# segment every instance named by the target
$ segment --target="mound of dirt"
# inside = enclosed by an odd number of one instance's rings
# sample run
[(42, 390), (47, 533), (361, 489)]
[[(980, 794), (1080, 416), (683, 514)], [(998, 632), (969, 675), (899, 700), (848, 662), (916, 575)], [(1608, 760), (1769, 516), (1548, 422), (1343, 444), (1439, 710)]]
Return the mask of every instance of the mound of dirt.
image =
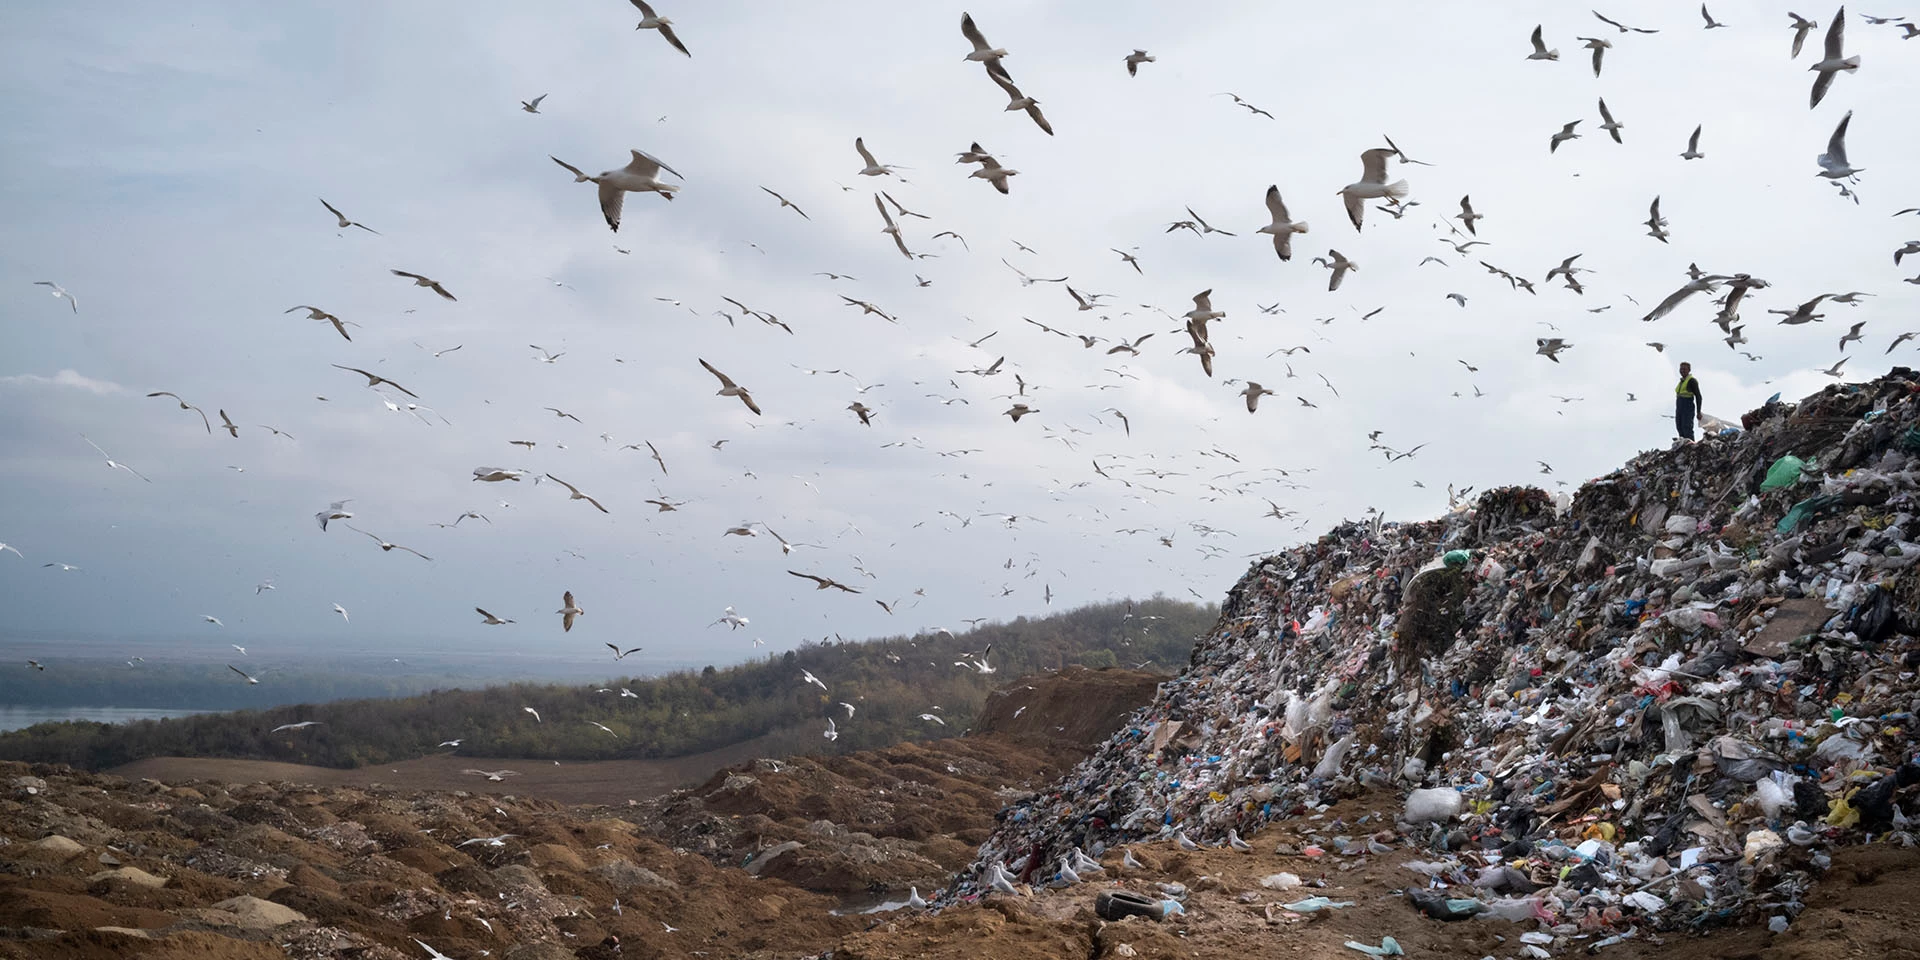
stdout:
[(1130, 713), (1151, 699), (1159, 678), (1139, 671), (1073, 669), (1024, 679), (990, 695), (979, 733), (846, 755), (759, 760), (717, 772), (702, 784), (640, 806), (635, 819), (675, 846), (701, 853), (719, 864), (744, 865), (757, 875), (782, 879), (809, 890), (846, 896), (906, 894), (915, 886), (929, 893), (970, 860), (1008, 799), (1036, 790), (1079, 760), (1088, 747), (1120, 727)]

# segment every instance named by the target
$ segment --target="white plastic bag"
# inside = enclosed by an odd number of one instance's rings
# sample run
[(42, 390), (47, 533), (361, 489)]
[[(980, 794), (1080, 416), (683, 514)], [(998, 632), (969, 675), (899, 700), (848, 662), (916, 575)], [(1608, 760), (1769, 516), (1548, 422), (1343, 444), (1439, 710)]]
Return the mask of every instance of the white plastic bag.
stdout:
[(1448, 788), (1433, 788), (1412, 790), (1407, 800), (1404, 819), (1411, 823), (1444, 822), (1459, 814), (1464, 805), (1464, 799), (1458, 791)]

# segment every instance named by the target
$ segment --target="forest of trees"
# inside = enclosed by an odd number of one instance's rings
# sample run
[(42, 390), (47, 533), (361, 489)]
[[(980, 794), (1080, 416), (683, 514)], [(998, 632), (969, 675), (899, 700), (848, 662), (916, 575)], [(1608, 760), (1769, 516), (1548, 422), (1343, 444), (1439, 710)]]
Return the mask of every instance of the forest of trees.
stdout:
[[(0, 735), (0, 759), (61, 763), (98, 770), (153, 756), (233, 757), (343, 767), (389, 762), (434, 753), (443, 741), (459, 739), (462, 756), (565, 760), (678, 757), (765, 735), (838, 722), (841, 737), (819, 749), (849, 751), (957, 734), (969, 728), (989, 689), (1025, 675), (1077, 663), (1088, 667), (1139, 666), (1171, 673), (1186, 665), (1194, 637), (1211, 628), (1218, 609), (1156, 596), (1153, 600), (1093, 605), (1038, 619), (1021, 618), (952, 635), (901, 636), (863, 642), (815, 644), (742, 664), (598, 686), (525, 684), (439, 690), (400, 699), (364, 699), (119, 724), (81, 722), (47, 723)], [(991, 643), (992, 674), (955, 664), (979, 656)], [(272, 727), (310, 719), (323, 724), (274, 734)], [(825, 692), (801, 679), (804, 669), (828, 684)], [(943, 717), (945, 726), (919, 719), (924, 712)], [(857, 713), (849, 720), (841, 702), (853, 703)]]

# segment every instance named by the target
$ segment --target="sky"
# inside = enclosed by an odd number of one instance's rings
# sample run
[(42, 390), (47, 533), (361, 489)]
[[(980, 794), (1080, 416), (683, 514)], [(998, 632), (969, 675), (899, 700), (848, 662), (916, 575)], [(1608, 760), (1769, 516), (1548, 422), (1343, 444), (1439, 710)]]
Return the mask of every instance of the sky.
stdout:
[[(1899, 176), (1919, 145), (1920, 45), (1849, 13), (1846, 50), (1864, 61), (1810, 111), (1807, 96), (1830, 11), (1795, 61), (1785, 12), (1728, 5), (1719, 30), (1679, 3), (1614, 2), (1603, 13), (1657, 34), (1623, 34), (1579, 9), (1537, 4), (1205, 5), (978, 2), (966, 8), (1056, 129), (1044, 135), (966, 55), (956, 5), (661, 3), (692, 56), (678, 54), (624, 3), (415, 2), (366, 16), (350, 4), (9, 5), (0, 16), (0, 534), (0, 636), (57, 656), (79, 636), (218, 663), (236, 641), (260, 658), (333, 644), (459, 644), (575, 654), (609, 643), (646, 648), (627, 669), (730, 662), (826, 637), (898, 634), (1152, 593), (1216, 601), (1249, 562), (1371, 509), (1415, 521), (1447, 509), (1447, 487), (1577, 483), (1670, 441), (1674, 366), (1691, 360), (1709, 412), (1731, 420), (1777, 391), (1792, 400), (1823, 387), (1847, 326), (1866, 323), (1842, 373), (1861, 380), (1911, 360), (1920, 340), (1883, 353), (1914, 315), (1920, 259), (1896, 267), (1888, 254), (1920, 234), (1920, 193)], [(630, 194), (618, 234), (551, 155), (592, 172), (622, 166), (635, 148), (682, 172), (675, 198)], [(1707, 295), (1650, 324), (1644, 312), (1686, 282), (1686, 266), (1768, 280), (1740, 308), (1753, 360), (1724, 345)], [(1357, 233), (1335, 195), (1386, 136), (1424, 165), (1391, 164), (1418, 203), (1397, 220), (1371, 204)], [(1849, 109), (1856, 202), (1816, 175), (1830, 132)], [(1310, 227), (1284, 263), (1261, 234), (1269, 184)], [(1204, 375), (1177, 318), (1211, 289), (1215, 375)], [(1853, 290), (1871, 294), (1808, 325), (1780, 326), (1767, 310)], [(953, 158), (976, 141), (1018, 172), (1004, 197)], [(911, 262), (884, 236), (872, 199), (880, 189), (928, 219), (899, 217)], [(434, 558), (399, 552), (313, 513), (346, 497), (354, 526)], [(748, 386), (765, 415), (720, 395), (701, 358)], [(237, 439), (149, 392), (161, 389), (234, 420)], [(1316, 258), (1333, 248), (1359, 265), (1333, 293)], [(1545, 9), (1554, 61), (1528, 61), (1528, 35)], [(390, 376), (420, 399), (375, 390), (333, 363)], [(1576, 253), (1583, 295), (1541, 278)], [(1166, 230), (1190, 208), (1230, 236)], [(347, 340), (292, 305), (314, 304), (351, 323)], [(856, 136), (898, 175), (861, 177)], [(1476, 237), (1452, 236), (1463, 194), (1481, 215)], [(1641, 225), (1658, 195), (1672, 238), (1662, 245)], [(390, 275), (394, 268), (440, 279), (457, 303)], [(1597, 131), (1599, 96), (1625, 126), (1621, 145)], [(520, 482), (475, 483), (477, 466), (530, 470)], [(555, 613), (569, 589), (586, 612), (568, 633)], [(1611, 40), (1598, 79), (1579, 36)], [(1250, 415), (1239, 392), (1249, 380), (1275, 391)], [(792, 333), (742, 315), (722, 297), (777, 315)], [(1530, 295), (1480, 267), (1482, 260), (1536, 282)], [(819, 590), (787, 571), (820, 574), (862, 591)], [(1548, 153), (1548, 135), (1577, 118), (1582, 136)], [(545, 472), (573, 483), (608, 509), (570, 500)], [(337, 228), (320, 197), (377, 232)], [(1534, 352), (1542, 335), (1571, 342), (1555, 363)], [(1138, 46), (1157, 57), (1129, 78), (1122, 59)], [(108, 467), (86, 438), (151, 480)], [(1678, 157), (1698, 123), (1704, 160)], [(1080, 312), (1064, 287), (1108, 297)], [(1149, 332), (1137, 358), (1105, 351)], [(1016, 423), (1002, 414), (1016, 398), (1038, 410)], [(484, 627), (475, 606), (518, 622)], [(749, 625), (713, 625), (730, 604)]]

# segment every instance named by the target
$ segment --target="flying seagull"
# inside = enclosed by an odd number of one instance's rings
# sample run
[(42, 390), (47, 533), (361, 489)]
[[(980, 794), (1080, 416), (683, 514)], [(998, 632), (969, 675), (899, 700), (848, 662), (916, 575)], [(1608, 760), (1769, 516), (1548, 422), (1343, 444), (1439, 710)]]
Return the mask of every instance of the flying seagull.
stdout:
[(1268, 225), (1260, 227), (1257, 232), (1272, 235), (1275, 252), (1281, 261), (1288, 261), (1291, 257), (1291, 236), (1295, 233), (1307, 233), (1309, 228), (1306, 221), (1293, 221), (1276, 185), (1271, 185), (1264, 198), (1272, 221)]
[(308, 320), (323, 320), (331, 323), (336, 330), (344, 339), (351, 341), (351, 338), (344, 329), (344, 322), (338, 317), (319, 308), (307, 305), (297, 305), (284, 311), (282, 315), (300, 310), (308, 311)]
[(1717, 28), (1723, 28), (1729, 25), (1716, 21), (1708, 11), (1706, 6), (1703, 2), (1700, 8), (1700, 12), (1705, 22), (1703, 29), (1711, 30)]
[(1557, 49), (1549, 50), (1542, 39), (1542, 25), (1537, 25), (1531, 35), (1531, 43), (1533, 50), (1525, 59), (1533, 60), (1557, 61), (1560, 57)]
[[(989, 69), (989, 74), (994, 81), (1010, 98), (1003, 112), (1024, 110), (1040, 129), (1050, 136), (1055, 135), (1052, 126), (1039, 107), (1040, 101), (1024, 94), (1003, 69)], [(961, 162), (977, 162), (973, 158)]]
[(571, 591), (565, 591), (563, 595), (563, 607), (555, 612), (563, 617), (563, 632), (569, 632), (576, 618), (584, 614), (584, 610), (578, 606)]
[(911, 260), (914, 256), (904, 243), (903, 237), (896, 223), (886, 209), (879, 195), (874, 195), (874, 204), (882, 217), (885, 224), (881, 232), (888, 234), (892, 237), (893, 241), (903, 256)]
[(239, 675), (250, 685), (257, 685), (260, 681), (240, 669), (229, 664), (228, 669)]
[(604, 218), (612, 231), (617, 232), (620, 224), (625, 194), (629, 192), (656, 192), (670, 201), (680, 187), (657, 180), (661, 169), (685, 179), (679, 172), (663, 162), (640, 150), (630, 149), (631, 160), (625, 167), (604, 172), (590, 179), (597, 184), (600, 204)]
[(847, 593), (858, 594), (860, 590), (852, 588), (826, 577), (789, 570), (789, 574), (798, 578), (807, 579), (814, 582), (817, 590), (837, 589)]
[(73, 312), (77, 314), (77, 299), (60, 285), (50, 281), (35, 281), (34, 285), (46, 286), (50, 288), (53, 297), (67, 300)]
[(1130, 77), (1137, 76), (1138, 66), (1142, 63), (1156, 62), (1156, 58), (1143, 49), (1135, 49), (1123, 59)]
[(533, 716), (537, 723), (542, 723), (543, 721), (540, 715), (536, 709), (529, 706), (523, 706), (522, 711)]
[(1797, 13), (1787, 12), (1792, 21), (1791, 28), (1794, 32), (1790, 59), (1797, 59), (1802, 50), (1804, 42), (1809, 33), (1818, 26), (1818, 22), (1800, 17)]
[(811, 219), (803, 210), (780, 194), (768, 188), (761, 186), (762, 190), (779, 201), (780, 205), (784, 208), (790, 208), (805, 219)]
[(83, 434), (81, 438), (101, 454), (109, 468), (123, 470), (151, 484), (151, 480), (129, 466), (116, 461), (101, 448)]
[(746, 389), (739, 386), (726, 375), (704, 360), (699, 359), (701, 366), (721, 381), (721, 388), (715, 395), (738, 397), (749, 410), (756, 415), (761, 415), (762, 412)]
[(865, 166), (859, 171), (857, 175), (874, 176), (893, 175), (894, 166), (879, 163), (864, 145), (863, 137), (856, 137), (855, 145), (856, 150), (865, 162)]
[(673, 31), (671, 19), (659, 17), (651, 6), (643, 0), (632, 0), (633, 4), (641, 12), (642, 18), (635, 30), (648, 29), (657, 30), (661, 37), (677, 50), (690, 57), (690, 52)]
[(1366, 200), (1383, 198), (1398, 199), (1408, 195), (1408, 186), (1404, 179), (1390, 183), (1386, 182), (1386, 163), (1397, 151), (1384, 148), (1374, 148), (1362, 152), (1363, 174), (1361, 179), (1342, 188), (1337, 192), (1343, 197), (1347, 213), (1357, 232), (1361, 229)]
[(1824, 98), (1838, 72), (1853, 72), (1857, 70), (1861, 61), (1859, 56), (1846, 57), (1844, 53), (1844, 5), (1836, 13), (1825, 36), (1823, 59), (1811, 66), (1809, 70), (1818, 73), (1810, 92), (1810, 109), (1816, 107)]
[(571, 484), (548, 473), (546, 477), (568, 489), (570, 493), (569, 500), (585, 500), (603, 513), (610, 513), (607, 509), (594, 498), (584, 494)]
[(1009, 55), (1004, 48), (996, 48), (987, 42), (968, 13), (963, 12), (960, 26), (964, 37), (969, 41), (973, 49), (962, 60), (978, 62), (985, 64), (990, 74), (994, 73), (1000, 59)]
[(348, 524), (343, 524), (350, 529), (363, 534), (376, 541), (384, 552), (390, 552), (396, 548), (413, 554), (424, 560), (432, 561), (431, 558), (411, 548), (388, 542), (373, 533), (355, 528)]
[(1619, 132), (1625, 126), (1616, 121), (1605, 103), (1604, 98), (1600, 98), (1598, 102), (1599, 111), (1603, 120), (1600, 129), (1606, 131), (1617, 144), (1623, 142)]
[(269, 733), (276, 733), (289, 730), (299, 730), (318, 725), (323, 725), (324, 721), (314, 721), (310, 720), (299, 722), (284, 724), (271, 729)]
[(416, 286), (429, 288), (444, 298), (450, 301), (454, 301), (458, 299), (449, 292), (437, 281), (419, 274), (395, 269), (389, 269), (392, 274), (413, 280)]
[(1848, 111), (1836, 127), (1830, 139), (1827, 151), (1817, 158), (1817, 164), (1823, 168), (1818, 176), (1834, 180), (1847, 179), (1862, 171), (1862, 168), (1853, 168), (1847, 160), (1845, 138), (1853, 111)]
[(640, 652), (645, 648), (637, 647), (622, 651), (620, 647), (612, 643), (605, 643), (613, 652), (616, 661), (622, 660), (627, 656)]
[(356, 227), (379, 236), (379, 231), (373, 230), (365, 225), (351, 220), (321, 197), (320, 201), (326, 209), (336, 217), (338, 228), (343, 229), (350, 227)]
[(1687, 149), (1680, 155), (1683, 159), (1692, 160), (1704, 158), (1705, 154), (1699, 151), (1698, 147), (1703, 125), (1697, 125), (1689, 138)]
[(1263, 387), (1260, 383), (1253, 381), (1247, 381), (1245, 387), (1239, 394), (1245, 398), (1249, 414), (1256, 412), (1260, 397), (1266, 395), (1275, 395), (1275, 391)]
[(368, 378), (368, 387), (371, 388), (383, 384), (389, 385), (410, 397), (418, 399), (418, 395), (399, 384), (376, 374), (371, 373), (362, 369), (335, 364), (329, 364), (336, 368), (357, 373)]
[(1580, 37), (1586, 48), (1592, 50), (1592, 66), (1596, 79), (1600, 76), (1602, 69), (1604, 52), (1612, 47), (1611, 41), (1600, 38), (1594, 38)]
[(337, 603), (332, 603), (332, 610), (342, 616), (343, 621), (350, 622), (350, 618), (347, 610), (341, 605)]
[(543, 94), (534, 98), (530, 101), (521, 101), (521, 107), (523, 111), (532, 114), (539, 114), (539, 104), (546, 98), (547, 94)]
[(145, 395), (150, 398), (157, 397), (169, 397), (178, 403), (180, 410), (190, 410), (199, 414), (202, 418), (206, 431), (210, 434), (210, 423), (204, 412), (197, 407), (189, 404), (175, 394), (169, 391), (157, 391)]
[(516, 621), (509, 619), (500, 618), (481, 608), (475, 607), (475, 611), (483, 617), (483, 624), (488, 625), (501, 625), (515, 623)]

